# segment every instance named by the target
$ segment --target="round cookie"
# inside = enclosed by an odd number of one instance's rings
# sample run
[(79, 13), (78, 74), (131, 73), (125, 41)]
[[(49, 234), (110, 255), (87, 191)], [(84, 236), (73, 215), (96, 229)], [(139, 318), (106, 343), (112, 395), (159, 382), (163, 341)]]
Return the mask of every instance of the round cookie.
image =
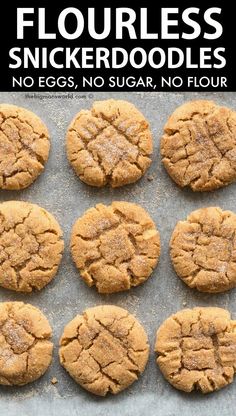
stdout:
[(160, 253), (160, 241), (159, 234), (153, 221), (144, 209), (138, 205), (126, 202), (114, 202), (109, 206), (99, 204), (92, 208), (88, 209), (82, 217), (77, 220), (72, 229), (71, 242), (71, 251), (73, 259), (84, 281), (90, 286), (96, 285), (97, 290), (101, 293), (111, 293), (126, 290), (143, 283), (151, 274), (158, 261)]
[(34, 204), (18, 201), (9, 201), (0, 204), (0, 286), (12, 290), (24, 292), (30, 292), (34, 289), (40, 290), (51, 281), (56, 273), (61, 260), (64, 244), (62, 238), (62, 232), (59, 225), (53, 216), (44, 209)]
[(157, 363), (164, 376), (175, 388), (188, 392), (195, 390), (199, 390), (203, 393), (209, 393), (218, 390), (232, 382), (236, 368), (236, 321), (231, 320), (230, 313), (226, 310), (214, 307), (203, 307), (199, 308), (181, 310), (167, 319), (161, 326), (157, 332), (157, 337), (155, 347), (157, 354)]
[(17, 190), (28, 187), (38, 176), (41, 173), (48, 158), (50, 146), (49, 135), (47, 128), (38, 116), (32, 112), (18, 106), (7, 104), (0, 104), (0, 189)]
[(50, 340), (52, 331), (47, 319), (39, 309), (29, 304), (25, 304), (22, 302), (2, 302), (0, 305), (0, 385), (24, 385), (37, 379), (43, 375), (51, 363), (53, 346)]
[(100, 187), (104, 186), (108, 184), (112, 187), (118, 187), (135, 182), (144, 174), (151, 163), (150, 155), (152, 154), (152, 137), (147, 120), (143, 116), (134, 105), (126, 101), (109, 99), (111, 100), (100, 101), (94, 102), (91, 110), (81, 110), (74, 118), (69, 127), (67, 134), (67, 155), (70, 162), (76, 173), (82, 181), (90, 185)]
[(77, 315), (65, 328), (60, 341), (60, 350), (59, 352), (61, 365), (66, 369), (74, 380), (87, 390), (97, 395), (104, 396), (108, 393), (116, 394), (123, 390), (136, 381), (145, 368), (148, 359), (149, 351), (148, 339), (144, 329), (134, 316), (130, 314), (125, 310), (120, 307), (109, 305), (95, 307), (88, 309), (81, 315)]
[(162, 160), (166, 169), (173, 180), (181, 187), (189, 187), (194, 191), (210, 191), (232, 183), (236, 178), (236, 112), (228, 108), (219, 106), (215, 102), (202, 100), (203, 101), (196, 101), (188, 102), (176, 109), (167, 122), (164, 128), (164, 134), (161, 141), (161, 150)]
[(178, 222), (173, 232), (170, 243), (170, 252), (173, 265), (178, 276), (189, 286), (197, 289), (202, 292), (216, 293), (228, 290), (236, 286), (236, 215), (230, 211), (223, 211), (219, 208), (215, 207), (209, 207), (193, 211), (187, 218), (187, 220)]

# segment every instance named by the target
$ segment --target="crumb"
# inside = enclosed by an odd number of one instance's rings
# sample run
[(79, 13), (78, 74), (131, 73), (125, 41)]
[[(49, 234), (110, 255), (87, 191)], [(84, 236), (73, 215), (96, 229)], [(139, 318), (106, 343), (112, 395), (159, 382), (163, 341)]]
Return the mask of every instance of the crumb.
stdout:
[(148, 181), (153, 181), (154, 179), (155, 178), (151, 175), (147, 176), (147, 178)]
[(182, 303), (183, 306), (186, 306), (187, 304), (186, 300), (185, 302), (184, 300)]
[(58, 381), (56, 377), (54, 377), (51, 379), (51, 383), (54, 385), (58, 383)]

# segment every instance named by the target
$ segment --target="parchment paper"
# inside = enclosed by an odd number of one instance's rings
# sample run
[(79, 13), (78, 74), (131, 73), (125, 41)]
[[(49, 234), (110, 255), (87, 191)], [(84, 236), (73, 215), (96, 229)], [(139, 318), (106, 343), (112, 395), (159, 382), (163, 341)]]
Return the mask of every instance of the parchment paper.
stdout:
[[(0, 201), (11, 200), (23, 200), (36, 203), (44, 207), (55, 215), (64, 231), (65, 251), (59, 272), (51, 284), (38, 293), (26, 295), (0, 289), (0, 301), (13, 300), (21, 300), (39, 307), (46, 314), (53, 328), (53, 340), (55, 344), (53, 362), (50, 368), (42, 378), (35, 382), (19, 388), (0, 387), (0, 415), (15, 416), (139, 416), (198, 416), (230, 416), (235, 414), (236, 404), (236, 382), (216, 393), (204, 396), (199, 393), (187, 394), (177, 391), (164, 380), (155, 363), (155, 355), (153, 351), (156, 329), (169, 315), (184, 307), (205, 306), (220, 306), (229, 309), (236, 319), (236, 291), (232, 290), (223, 294), (214, 295), (202, 294), (189, 288), (175, 275), (170, 262), (168, 246), (171, 233), (177, 221), (186, 217), (192, 210), (205, 206), (219, 206), (236, 212), (236, 184), (210, 193), (196, 193), (180, 189), (172, 181), (161, 164), (159, 150), (159, 145), (164, 123), (175, 108), (187, 100), (204, 98), (213, 100), (236, 109), (236, 93), (140, 93), (76, 93), (69, 97), (64, 93), (36, 93), (34, 98), (28, 98), (26, 93), (0, 93), (0, 101), (26, 107), (37, 113), (44, 121), (49, 129), (52, 143), (49, 160), (43, 174), (28, 189), (13, 192), (0, 190)], [(138, 203), (148, 210), (156, 223), (160, 232), (162, 249), (160, 263), (149, 280), (144, 284), (127, 292), (111, 295), (100, 295), (82, 281), (72, 261), (69, 251), (69, 238), (72, 224), (86, 209), (100, 202), (109, 204), (113, 200), (123, 200)], [(88, 393), (75, 383), (60, 365), (58, 359), (58, 340), (66, 323), (86, 308), (97, 304), (115, 304), (125, 308), (134, 313), (144, 326), (149, 336), (151, 349), (149, 362), (142, 377), (128, 389), (116, 396), (98, 397)], [(83, 184), (75, 175), (67, 160), (65, 150), (65, 133), (68, 125), (74, 115), (82, 108), (89, 108), (93, 101), (112, 97), (131, 101), (140, 109), (149, 120), (153, 134), (155, 146), (152, 165), (147, 174), (137, 183), (118, 189), (97, 189)], [(51, 384), (52, 376), (59, 380), (55, 386)]]

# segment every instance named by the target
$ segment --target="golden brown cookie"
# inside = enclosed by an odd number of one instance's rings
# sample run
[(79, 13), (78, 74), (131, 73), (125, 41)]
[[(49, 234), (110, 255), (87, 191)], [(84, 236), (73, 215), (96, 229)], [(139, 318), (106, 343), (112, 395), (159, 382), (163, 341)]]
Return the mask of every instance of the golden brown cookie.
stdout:
[(50, 146), (49, 135), (47, 128), (38, 116), (32, 112), (18, 106), (7, 104), (0, 104), (0, 189), (16, 190), (28, 187), (38, 176), (41, 173), (48, 158)]
[(71, 242), (71, 251), (73, 259), (80, 272), (80, 275), (89, 286), (95, 285), (100, 293), (109, 293), (121, 291), (129, 289), (142, 283), (149, 277), (158, 261), (160, 253), (160, 241), (159, 234), (153, 221), (144, 209), (138, 205), (126, 202), (113, 202), (109, 207), (99, 203), (96, 207), (87, 210), (83, 216), (77, 220), (72, 229)]
[(157, 337), (155, 347), (157, 354), (157, 363), (164, 376), (175, 388), (188, 392), (195, 390), (199, 390), (204, 393), (212, 392), (218, 390), (232, 382), (236, 368), (236, 321), (230, 320), (230, 313), (226, 310), (214, 307), (203, 307), (199, 308), (181, 310), (167, 319), (161, 326), (157, 332)]
[(26, 292), (30, 292), (34, 289), (40, 290), (51, 281), (56, 273), (61, 260), (64, 244), (62, 238), (62, 232), (59, 225), (53, 216), (44, 209), (34, 204), (18, 201), (9, 201), (0, 204), (0, 286), (17, 291)]
[(66, 369), (74, 380), (87, 390), (97, 395), (104, 396), (108, 393), (116, 394), (123, 390), (136, 381), (145, 368), (148, 359), (149, 351), (148, 339), (144, 329), (134, 316), (130, 314), (125, 310), (116, 306), (108, 305), (94, 307), (88, 309), (81, 315), (77, 315), (65, 328), (60, 341), (60, 350), (59, 352), (61, 365)]
[(48, 321), (41, 311), (32, 305), (21, 302), (2, 302), (0, 305), (0, 384), (5, 385), (24, 385), (37, 379), (44, 374), (51, 362), (52, 356), (53, 345), (50, 340), (52, 331)]
[(219, 106), (215, 102), (202, 100), (203, 101), (196, 101), (188, 102), (176, 109), (167, 122), (164, 128), (164, 133), (161, 143), (161, 154), (164, 165), (172, 179), (181, 187), (189, 187), (194, 191), (209, 191), (229, 184), (236, 180), (236, 112), (228, 108)]
[(110, 184), (114, 188), (135, 182), (144, 174), (151, 163), (150, 156), (152, 152), (152, 137), (147, 120), (143, 116), (134, 105), (126, 101), (109, 99), (111, 100), (100, 101), (94, 102), (91, 110), (83, 110), (78, 113), (70, 125), (67, 134), (67, 156), (76, 173), (82, 181), (90, 185), (100, 187)]
[(193, 211), (187, 218), (187, 220), (178, 222), (173, 232), (170, 243), (170, 252), (173, 265), (178, 276), (189, 286), (203, 292), (213, 293), (226, 291), (236, 286), (236, 215), (230, 211), (223, 211), (219, 208), (215, 207), (209, 207)]

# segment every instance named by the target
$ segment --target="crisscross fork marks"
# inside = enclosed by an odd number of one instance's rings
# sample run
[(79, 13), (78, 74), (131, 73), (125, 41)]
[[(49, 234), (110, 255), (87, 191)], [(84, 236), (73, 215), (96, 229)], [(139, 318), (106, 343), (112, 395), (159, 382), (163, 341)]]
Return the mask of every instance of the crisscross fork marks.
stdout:
[[(152, 139), (148, 124), (139, 111), (131, 104), (127, 102), (118, 100), (109, 100), (102, 102), (95, 102), (91, 110), (86, 111), (82, 110), (75, 118), (72, 122), (68, 130), (67, 137), (67, 152), (69, 160), (80, 178), (85, 182), (94, 186), (103, 186), (108, 184), (114, 187), (120, 186), (134, 182), (140, 178), (145, 172), (151, 163), (150, 156), (152, 152)], [(106, 116), (106, 109), (111, 106), (112, 115)], [(104, 112), (98, 109), (101, 103), (104, 105)]]
[[(122, 390), (135, 381), (144, 370), (147, 360), (149, 348), (146, 335), (143, 329), (133, 316), (123, 309), (113, 306), (105, 305), (89, 309), (81, 316), (78, 316), (65, 327), (60, 343), (60, 359), (61, 363), (74, 379), (86, 389), (98, 395), (105, 395), (110, 392), (115, 394)], [(85, 367), (89, 368), (89, 372)]]
[(0, 267), (0, 282), (1, 286), (12, 290), (29, 292), (33, 289), (41, 289), (53, 278), (58, 268), (61, 258), (64, 245), (62, 238), (62, 233), (60, 228), (54, 217), (41, 208), (34, 204), (17, 201), (8, 201), (0, 205), (1, 216), (2, 220), (0, 224), (0, 244), (1, 248)]
[(0, 146), (1, 150), (0, 161), (0, 188), (7, 189), (22, 189), (30, 185), (42, 171), (47, 160), (50, 146), (49, 137), (47, 130), (42, 121), (33, 113), (25, 109), (11, 105), (2, 104), (0, 107), (0, 116), (1, 120), (0, 129), (1, 136)]
[(208, 307), (182, 310), (169, 318), (164, 322), (158, 331), (155, 348), (158, 356), (157, 361), (163, 374), (172, 385), (181, 390), (189, 392), (195, 389), (200, 389), (204, 394), (219, 389), (232, 382), (236, 366), (236, 345), (235, 322), (230, 320), (230, 315), (226, 310), (219, 308), (206, 308)]
[(162, 160), (169, 174), (181, 187), (188, 186), (195, 191), (206, 191), (218, 188), (226, 185), (232, 182), (236, 179), (236, 166), (235, 162), (236, 144), (236, 112), (225, 107), (217, 106), (214, 102), (201, 100), (187, 103), (176, 109), (166, 124), (161, 146)]
[(81, 276), (89, 286), (96, 285), (97, 289), (102, 293), (109, 293), (117, 291), (126, 290), (143, 282), (149, 277), (158, 261), (160, 253), (160, 241), (159, 234), (152, 219), (149, 216), (140, 206), (125, 202), (113, 202), (112, 205), (107, 207), (101, 204), (90, 210), (86, 211), (84, 215), (76, 221), (72, 229), (71, 242), (71, 252), (76, 265), (80, 271)]

